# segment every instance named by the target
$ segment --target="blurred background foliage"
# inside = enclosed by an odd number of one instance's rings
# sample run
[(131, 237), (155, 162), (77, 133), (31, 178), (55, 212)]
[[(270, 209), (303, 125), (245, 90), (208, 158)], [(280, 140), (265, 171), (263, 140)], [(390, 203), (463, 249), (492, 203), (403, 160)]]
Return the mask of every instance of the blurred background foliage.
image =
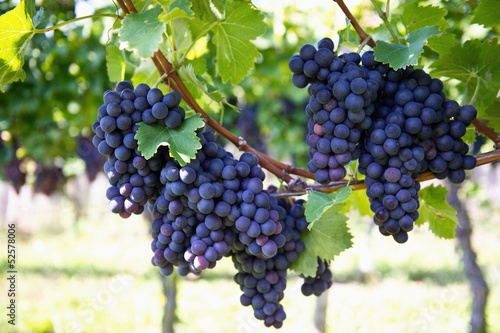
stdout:
[[(106, 18), (79, 22), (49, 33), (37, 34), (27, 48), (25, 61), (26, 81), (9, 84), (6, 92), (0, 94), (0, 164), (2, 177), (13, 186), (0, 185), (0, 216), (3, 222), (14, 221), (21, 224), (20, 246), (23, 250), (23, 294), (19, 309), (23, 317), (19, 332), (157, 332), (161, 326), (162, 306), (165, 301), (157, 273), (149, 263), (149, 230), (139, 217), (123, 222), (107, 212), (104, 194), (106, 185), (101, 173), (103, 160), (91, 143), (91, 125), (102, 102), (102, 93), (115, 85), (107, 76), (105, 44), (117, 44), (114, 20)], [(361, 332), (465, 332), (468, 328), (468, 313), (471, 302), (461, 264), (453, 242), (438, 240), (426, 230), (416, 230), (413, 241), (402, 248), (378, 236), (371, 223), (353, 212), (350, 225), (356, 238), (356, 246), (344, 254), (334, 265), (335, 282), (328, 312), (328, 331)], [(187, 61), (225, 94), (229, 102), (239, 106), (239, 112), (210, 103), (204, 96), (197, 95), (200, 105), (237, 135), (241, 135), (252, 145), (274, 157), (304, 167), (307, 161), (305, 105), (308, 93), (291, 86), (287, 60), (305, 43), (313, 43), (328, 35), (337, 43), (340, 31), (344, 50), (356, 50), (360, 40), (332, 0), (301, 0), (273, 1), (258, 0), (253, 3), (264, 12), (268, 26), (266, 34), (255, 41), (261, 55), (253, 71), (235, 88), (215, 78), (214, 48), (201, 42)], [(179, 306), (177, 328), (178, 332), (201, 332), (210, 326), (221, 332), (256, 332), (264, 328), (252, 318), (251, 311), (239, 305), (237, 286), (231, 283), (233, 270), (227, 261), (200, 281), (179, 281)], [(477, 170), (459, 193), (467, 200), (477, 230), (475, 240), (493, 292), (487, 309), (491, 332), (499, 332), (500, 290), (499, 209), (494, 200), (497, 175), (495, 167), (490, 165)], [(476, 1), (431, 0), (418, 2), (444, 7), (447, 11), (446, 20), (459, 41), (498, 36), (500, 27), (487, 29), (471, 22)], [(92, 13), (117, 11), (111, 1), (80, 1), (52, 0), (35, 2), (46, 9), (49, 18), (41, 24), (47, 26)], [(291, 278), (285, 305), (288, 315), (283, 332), (313, 331), (314, 299), (298, 302), (300, 283)], [(376, 39), (392, 40), (369, 0), (348, 1), (350, 8), (366, 31)], [(156, 82), (158, 75), (150, 62), (142, 62), (133, 55), (122, 51), (126, 59), (125, 79)], [(465, 89), (464, 83), (451, 80), (445, 87), (448, 95), (460, 101)], [(404, 28), (397, 19), (405, 7), (406, 1), (392, 1), (393, 25), (403, 34)], [(440, 56), (426, 46), (421, 65), (426, 68)], [(0, 1), (0, 14), (13, 8), (17, 1)], [(26, 182), (36, 191), (53, 196), (49, 198), (34, 197)], [(11, 194), (13, 187), (19, 194), (17, 198)], [(2, 320), (0, 331), (7, 331)], [(192, 321), (192, 311), (199, 315)]]

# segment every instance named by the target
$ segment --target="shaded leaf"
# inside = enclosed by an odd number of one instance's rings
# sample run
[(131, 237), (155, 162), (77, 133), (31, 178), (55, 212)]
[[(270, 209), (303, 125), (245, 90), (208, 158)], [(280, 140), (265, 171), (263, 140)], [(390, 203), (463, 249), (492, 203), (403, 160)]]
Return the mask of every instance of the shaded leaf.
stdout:
[(154, 85), (158, 80), (160, 76), (154, 64), (151, 59), (147, 59), (146, 61), (142, 61), (139, 66), (135, 68), (133, 75), (131, 79), (134, 86), (136, 86), (141, 83), (147, 83), (150, 87)]
[(462, 82), (466, 85), (465, 100), (470, 101), (474, 95), (476, 98), (475, 106), (478, 110), (478, 119), (483, 117), (485, 108), (493, 103), (496, 99), (497, 94), (500, 88), (500, 63), (498, 59), (500, 52), (499, 38), (495, 38), (491, 40), (486, 40), (482, 42), (477, 39), (467, 41), (462, 45), (458, 44), (452, 47), (449, 53), (431, 64), (430, 67), (433, 68), (430, 74), (434, 77), (442, 76), (455, 79)]
[(189, 64), (180, 68), (179, 73), (184, 81), (190, 82), (208, 96), (214, 101), (218, 103), (222, 101), (225, 97), (220, 93), (218, 92), (217, 87), (214, 87), (207, 82), (201, 75), (196, 76), (193, 66)]
[(472, 22), (482, 24), (486, 26), (500, 26), (500, 0), (480, 0), (478, 6), (475, 10), (474, 14), (475, 14)]
[(108, 45), (107, 50), (108, 54), (107, 55), (107, 67), (109, 80), (112, 82), (118, 82), (124, 80), (125, 72), (125, 61), (122, 53), (119, 49), (117, 45)]
[(204, 122), (199, 114), (196, 114), (189, 118), (185, 119), (179, 127), (175, 129), (169, 128), (165, 126), (153, 125), (148, 125), (143, 123), (139, 123), (140, 127), (135, 135), (135, 139), (138, 140), (138, 148), (146, 159), (150, 159), (157, 151), (160, 146), (168, 146), (170, 154), (182, 167), (196, 156), (196, 152), (201, 148), (200, 140), (196, 134), (196, 130), (204, 126)]
[(439, 36), (434, 36), (430, 37), (427, 41), (427, 45), (441, 56), (448, 54), (450, 50), (453, 46), (456, 43), (457, 39), (456, 35), (452, 33), (447, 33)]
[(437, 25), (441, 31), (445, 31), (449, 25), (445, 18), (448, 12), (445, 8), (430, 5), (426, 6), (419, 6), (417, 1), (408, 3), (404, 7), (404, 11), (402, 15), (402, 21), (407, 29), (407, 33), (418, 30), (418, 29), (429, 26)]
[(458, 223), (458, 219), (456, 215), (456, 211), (448, 202), (445, 198), (448, 190), (440, 185), (436, 187), (432, 184), (420, 191), (420, 197), (421, 203), (419, 211), (420, 213), (420, 218), (415, 223), (419, 226), (428, 221), (430, 230), (437, 236), (441, 238), (450, 239), (455, 238), (455, 228)]
[(490, 105), (490, 106), (486, 108), (483, 119), (488, 121), (488, 127), (492, 128), (495, 132), (500, 133), (500, 101), (495, 101), (495, 102)]

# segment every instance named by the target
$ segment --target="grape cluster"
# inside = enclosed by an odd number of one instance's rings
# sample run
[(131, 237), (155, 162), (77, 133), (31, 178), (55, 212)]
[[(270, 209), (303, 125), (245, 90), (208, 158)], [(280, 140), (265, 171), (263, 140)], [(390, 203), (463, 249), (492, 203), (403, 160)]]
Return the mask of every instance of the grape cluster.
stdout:
[(332, 278), (333, 278), (332, 272), (329, 268), (329, 263), (322, 260), (318, 257), (317, 259), (318, 263), (316, 274), (314, 277), (304, 277), (304, 282), (301, 288), (301, 292), (306, 296), (314, 295), (319, 296), (328, 289), (332, 286), (333, 282)]
[[(265, 174), (259, 166), (257, 156), (247, 152), (237, 158), (215, 143), (215, 136), (209, 129), (199, 129), (196, 134), (200, 140), (201, 148), (190, 162), (182, 166), (170, 156), (168, 147), (161, 146), (153, 157), (146, 160), (138, 149), (138, 143), (135, 137), (141, 122), (175, 128), (184, 120), (184, 110), (179, 106), (180, 96), (175, 92), (164, 95), (158, 90), (141, 83), (134, 89), (131, 83), (125, 81), (118, 84), (115, 91), (104, 92), (104, 105), (99, 108), (97, 121), (91, 126), (95, 134), (93, 142), (101, 154), (108, 158), (103, 168), (111, 184), (106, 193), (111, 211), (125, 218), (142, 213), (146, 204), (152, 213), (151, 234), (152, 264), (158, 267), (161, 274), (167, 276), (173, 273), (175, 266), (179, 275), (200, 274), (203, 270), (214, 268), (218, 260), (230, 255), (238, 272), (235, 277), (243, 293), (240, 299), (244, 306), (252, 305), (255, 317), (264, 321), (266, 326), (281, 327), (286, 316), (281, 304), (286, 286), (287, 271), (305, 249), (305, 244), (301, 241), (302, 233), (307, 232), (307, 222), (304, 215), (304, 200), (298, 200), (293, 205), (285, 199), (278, 200), (273, 194), (278, 189), (271, 187), (266, 191), (263, 186)], [(324, 281), (324, 263), (320, 263), (321, 268), (318, 273)]]
[(362, 131), (370, 128), (372, 124), (371, 116), (374, 111), (373, 103), (376, 99), (382, 77), (380, 73), (364, 66), (360, 67), (361, 56), (357, 53), (348, 53), (336, 58), (333, 51), (335, 44), (328, 38), (324, 38), (318, 44), (318, 49), (308, 43), (301, 47), (299, 54), (292, 57), (289, 63), (289, 68), (293, 72), (292, 81), (297, 87), (302, 88), (309, 84), (308, 90), (310, 98), (305, 110), (310, 119), (308, 123), (309, 132), (306, 140), (309, 146), (309, 155), (311, 159), (308, 165), (309, 170), (315, 173), (315, 180), (323, 184), (343, 179), (346, 175), (345, 165), (360, 157), (360, 149), (359, 145)]
[(233, 263), (238, 271), (234, 279), (243, 293), (240, 298), (241, 305), (252, 306), (256, 318), (262, 320), (267, 327), (273, 326), (277, 329), (281, 327), (286, 315), (280, 302), (283, 298), (286, 285), (287, 271), (300, 254), (305, 250), (305, 246), (301, 239), (301, 233), (307, 231), (308, 223), (304, 216), (304, 200), (297, 200), (293, 206), (285, 199), (276, 200), (272, 195), (273, 206), (279, 215), (279, 221), (282, 231), (279, 235), (281, 239), (278, 244), (279, 248), (275, 256), (268, 258), (260, 256), (254, 257), (246, 246), (237, 240), (233, 245)]
[(276, 255), (278, 247), (282, 245), (281, 225), (278, 221), (279, 215), (274, 209), (273, 200), (263, 188), (264, 173), (258, 165), (258, 159), (252, 153), (243, 153), (238, 161), (231, 154), (215, 144), (215, 136), (210, 131), (199, 135), (202, 148), (191, 162), (182, 167), (174, 160), (169, 160), (161, 171), (160, 180), (164, 186), (154, 204), (153, 239), (154, 263), (161, 267), (163, 273), (167, 275), (171, 273), (174, 265), (187, 268), (180, 268), (178, 272), (185, 276), (188, 272), (199, 273), (205, 269), (214, 267), (216, 262), (229, 252), (236, 239), (248, 249), (251, 255), (269, 258)]
[[(138, 123), (143, 122), (147, 124), (158, 124), (172, 128), (178, 127), (185, 118), (185, 111), (179, 105), (181, 98), (177, 92), (172, 92), (165, 95), (157, 88), (151, 88), (143, 82), (134, 88), (130, 82), (123, 81), (118, 83), (115, 90), (108, 90), (103, 95), (104, 104), (98, 110), (97, 121), (92, 124), (92, 129), (95, 134), (92, 141), (99, 151), (107, 160), (104, 165), (104, 170), (111, 185), (108, 189), (106, 195), (109, 200), (109, 208), (113, 213), (117, 213), (124, 218), (128, 218), (132, 213), (139, 214), (143, 212), (145, 203), (158, 192), (159, 180), (159, 173), (163, 166), (165, 158), (169, 159), (168, 154), (160, 154), (162, 158), (156, 156), (148, 160), (144, 158), (139, 150), (135, 135), (139, 127)], [(161, 147), (160, 151), (165, 152), (169, 148)]]
[(404, 244), (418, 217), (420, 183), (416, 180), (420, 174), (429, 170), (439, 179), (447, 178), (455, 184), (465, 180), (465, 171), (476, 167), (476, 159), (468, 154), (469, 147), (462, 140), (468, 126), (475, 119), (477, 112), (473, 106), (467, 105), (461, 106), (455, 101), (447, 100), (443, 90), (443, 83), (419, 69), (409, 68), (394, 70), (376, 61), (372, 51), (365, 52), (361, 58), (358, 53), (348, 53), (336, 57), (332, 41), (327, 37), (318, 42), (318, 49), (308, 43), (301, 47), (299, 54), (290, 58), (289, 67), (292, 72), (292, 83), (301, 89), (308, 86), (309, 100), (304, 112), (309, 116), (307, 141), (311, 160), (308, 166), (318, 182), (323, 183), (342, 179), (345, 175), (344, 165), (359, 158), (358, 171), (364, 175), (375, 223), (383, 235), (392, 235), (397, 242)]

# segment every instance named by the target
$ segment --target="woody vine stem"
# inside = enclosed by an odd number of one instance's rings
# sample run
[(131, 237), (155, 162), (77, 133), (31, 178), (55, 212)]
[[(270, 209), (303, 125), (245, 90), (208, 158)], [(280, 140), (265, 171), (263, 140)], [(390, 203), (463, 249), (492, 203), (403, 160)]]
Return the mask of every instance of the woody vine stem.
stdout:
[[(240, 150), (250, 152), (257, 156), (259, 160), (259, 164), (282, 180), (287, 183), (286, 187), (286, 191), (275, 193), (278, 198), (303, 195), (313, 191), (326, 192), (331, 192), (336, 191), (348, 185), (352, 185), (354, 191), (367, 188), (362, 181), (355, 180), (350, 182), (347, 180), (335, 182), (326, 185), (316, 184), (306, 184), (301, 178), (294, 178), (289, 175), (292, 174), (314, 180), (314, 174), (308, 171), (283, 162), (277, 161), (247, 144), (244, 138), (237, 137), (207, 114), (199, 105), (189, 91), (173, 66), (159, 49), (151, 58), (161, 76), (164, 76), (163, 82), (172, 89), (178, 92), (187, 104), (204, 118), (206, 124), (228, 140)], [(484, 123), (478, 119), (474, 119), (473, 124), (477, 131), (492, 140), (495, 144), (495, 150), (487, 153), (476, 155), (477, 163), (478, 166), (491, 163), (500, 160), (500, 135), (491, 129)], [(351, 13), (343, 0), (334, 0), (338, 5), (350, 21), (361, 40), (368, 44), (372, 48), (376, 46), (375, 41), (365, 32)], [(131, 0), (116, 0), (125, 15), (138, 12)], [(433, 179), (434, 177), (431, 172), (426, 172), (421, 174), (417, 180), (422, 181)]]

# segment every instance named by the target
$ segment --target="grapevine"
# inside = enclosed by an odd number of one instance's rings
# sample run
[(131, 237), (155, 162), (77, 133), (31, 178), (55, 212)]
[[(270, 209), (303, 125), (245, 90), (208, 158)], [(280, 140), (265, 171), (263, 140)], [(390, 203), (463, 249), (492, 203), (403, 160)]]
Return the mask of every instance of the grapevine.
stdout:
[[(398, 244), (407, 242), (409, 232), (426, 222), (438, 237), (454, 238), (457, 213), (443, 200), (447, 190), (441, 186), (421, 186), (425, 180), (437, 179), (459, 184), (465, 181), (470, 169), (500, 160), (500, 125), (494, 113), (500, 105), (491, 92), (498, 92), (495, 63), (498, 40), (456, 42), (445, 51), (431, 41), (447, 33), (441, 25), (420, 26), (418, 14), (403, 15), (405, 37), (391, 25), (389, 0), (385, 13), (374, 0), (374, 8), (395, 43), (391, 44), (367, 34), (342, 0), (333, 0), (349, 20), (347, 31), (352, 27), (359, 37), (356, 53), (347, 51), (329, 37), (302, 42), (287, 63), (294, 93), (304, 89), (309, 96), (305, 102), (307, 136), (303, 143), (308, 149), (309, 162), (305, 168), (282, 162), (257, 150), (224, 126), (224, 107), (236, 109), (212, 83), (217, 82), (234, 87), (253, 69), (260, 54), (253, 42), (265, 32), (264, 17), (251, 2), (232, 0), (200, 4), (188, 0), (136, 2), (117, 0), (117, 13), (85, 16), (42, 29), (36, 29), (44, 13), (36, 13), (33, 2), (22, 0), (17, 7), (0, 18), (0, 34), (10, 34), (12, 48), (0, 48), (1, 62), (11, 64), (0, 68), (0, 87), (7, 90), (13, 82), (23, 79), (24, 52), (34, 34), (49, 32), (87, 18), (113, 17), (120, 48), (109, 37), (106, 47), (109, 76), (117, 83), (112, 90), (106, 90), (92, 126), (92, 148), (88, 137), (79, 136), (80, 155), (88, 165), (89, 178), (96, 178), (91, 165), (102, 163), (109, 185), (106, 194), (109, 210), (123, 218), (150, 212), (152, 263), (163, 276), (201, 274), (229, 256), (236, 270), (234, 281), (241, 289), (240, 304), (251, 307), (255, 318), (263, 321), (266, 327), (281, 328), (286, 318), (283, 302), (289, 271), (295, 271), (303, 281), (301, 289), (303, 296), (320, 296), (333, 285), (332, 266), (336, 257), (353, 245), (345, 211), (356, 204), (351, 195), (356, 189), (365, 191), (373, 222), (383, 236), (391, 236)], [(464, 54), (478, 53), (481, 69), (465, 82), (467, 98), (459, 103), (445, 95), (445, 83), (438, 77), (463, 78), (453, 70), (461, 67), (460, 58), (448, 68), (445, 61), (453, 62), (453, 53), (465, 49)], [(39, 167), (36, 190), (50, 195), (63, 179), (61, 167)], [(143, 82), (150, 77), (125, 79), (126, 59), (149, 60), (157, 82)], [(494, 151), (475, 155), (469, 153), (470, 133), (483, 135), (494, 142)], [(18, 191), (27, 176), (20, 171), (23, 160), (15, 155), (6, 168), (8, 177)], [(421, 61), (425, 46), (439, 58), (424, 71)], [(242, 152), (239, 157), (225, 149), (215, 135), (220, 135)], [(265, 186), (266, 170), (281, 182), (281, 187)], [(214, 52), (209, 65), (196, 48), (205, 42), (206, 53)], [(24, 30), (9, 32), (3, 27), (18, 19)], [(216, 122), (210, 110), (212, 103), (220, 108), (221, 120)], [(101, 155), (81, 154), (84, 149)], [(137, 35), (144, 28), (146, 37)], [(184, 22), (179, 33), (178, 20)]]

